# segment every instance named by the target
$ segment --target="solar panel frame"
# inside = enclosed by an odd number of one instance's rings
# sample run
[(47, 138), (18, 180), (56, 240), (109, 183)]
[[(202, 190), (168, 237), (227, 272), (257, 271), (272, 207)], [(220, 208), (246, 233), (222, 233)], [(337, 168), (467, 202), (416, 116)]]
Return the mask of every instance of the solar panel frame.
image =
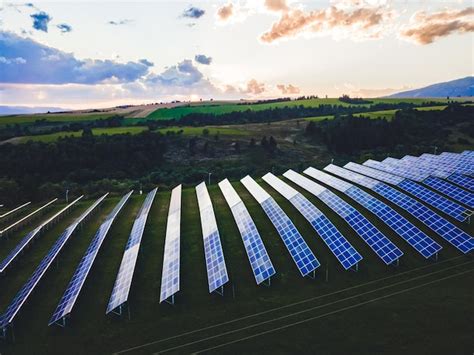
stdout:
[(148, 216), (156, 194), (157, 187), (148, 193), (135, 220), (128, 240), (125, 249), (122, 259), (106, 310), (106, 314), (115, 313), (120, 315), (122, 311), (122, 307), (128, 300), (130, 290), (134, 272), (144, 231)]
[[(333, 192), (312, 180), (291, 170), (284, 173), (284, 176), (314, 195), (320, 199), (349, 224), (349, 225), (356, 233), (376, 254), (386, 265), (397, 263), (403, 252), (382, 233), (356, 209), (333, 193)], [(317, 179), (320, 177), (317, 170), (310, 167), (304, 171), (305, 174)], [(345, 191), (352, 186), (343, 181), (338, 181), (336, 185), (341, 191)], [(322, 189), (326, 189), (318, 194), (316, 194), (313, 191)]]
[(181, 220), (181, 204), (182, 186), (179, 185), (172, 190), (168, 215), (166, 232), (162, 273), (160, 293), (160, 303), (172, 299), (171, 303), (174, 303), (174, 296), (180, 289), (180, 240), (181, 230), (180, 226)]
[(199, 208), (201, 221), (201, 225), (208, 282), (209, 293), (215, 292), (220, 293), (222, 294), (224, 286), (229, 280), (226, 264), (219, 232), (211, 199), (207, 189), (206, 184), (203, 182), (195, 187)]
[(241, 237), (257, 286), (270, 279), (276, 272), (257, 228), (244, 203), (231, 184), (227, 179), (223, 179), (218, 185), (231, 211), (240, 233)]
[[(348, 184), (351, 186), (342, 192), (360, 204), (379, 218), (421, 255), (427, 259), (437, 254), (442, 248), (441, 246), (393, 209), (380, 200), (352, 184)], [(355, 173), (349, 170), (344, 169), (330, 163), (324, 170), (338, 176), (349, 180)], [(336, 177), (328, 175), (327, 183), (333, 186), (332, 181), (337, 180), (342, 181)]]
[(124, 196), (109, 214), (96, 232), (83, 257), (79, 263), (63, 295), (58, 303), (56, 310), (53, 313), (48, 325), (59, 324), (64, 326), (66, 319), (70, 314), (77, 300), (90, 271), (102, 245), (116, 217), (126, 203), (133, 192), (132, 190)]
[(281, 194), (302, 214), (321, 238), (345, 270), (347, 270), (357, 265), (363, 258), (361, 254), (356, 249), (341, 233), (323, 213), (299, 192), (272, 174), (269, 173), (262, 177), (264, 181)]
[(53, 262), (59, 254), (79, 224), (103, 201), (108, 194), (108, 193), (97, 200), (70, 225), (58, 238), (47, 254), (39, 264), (31, 276), (18, 292), (0, 318), (0, 329), (2, 329), (5, 335), (7, 328), (13, 321), (15, 317), (36, 287)]
[[(404, 209), (431, 229), (463, 253), (468, 253), (474, 249), (474, 239), (465, 232), (441, 216), (413, 198), (401, 192), (382, 182), (380, 182), (370, 187), (375, 192), (389, 200), (400, 208)], [(365, 180), (369, 179), (367, 176), (374, 178), (376, 174), (372, 174), (372, 169), (362, 165), (357, 164), (350, 162), (343, 167), (356, 173), (355, 175), (366, 174)], [(352, 180), (355, 182), (362, 181), (358, 177), (358, 181)]]
[(257, 200), (277, 231), (300, 273), (304, 277), (313, 274), (320, 265), (320, 263), (307, 244), (296, 227), (290, 219), (275, 201), (254, 179), (247, 175), (240, 181), (253, 197)]
[(0, 274), (2, 274), (16, 259), (27, 246), (41, 233), (44, 228), (68, 210), (84, 197), (82, 195), (76, 199), (72, 202), (56, 213), (27, 234), (15, 246), (10, 252), (0, 263)]

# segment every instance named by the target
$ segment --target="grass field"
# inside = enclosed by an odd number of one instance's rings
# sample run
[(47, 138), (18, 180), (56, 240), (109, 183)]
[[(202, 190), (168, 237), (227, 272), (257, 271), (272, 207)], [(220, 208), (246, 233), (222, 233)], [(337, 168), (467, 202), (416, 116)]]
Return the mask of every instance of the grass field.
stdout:
[[(168, 132), (172, 132), (177, 133), (181, 131), (181, 134), (185, 135), (194, 136), (203, 135), (203, 130), (207, 129), (209, 135), (216, 135), (241, 136), (246, 135), (249, 133), (243, 130), (222, 126), (184, 127), (173, 126), (171, 127), (157, 129), (156, 131), (165, 134)], [(27, 136), (12, 139), (14, 143), (24, 143), (29, 141), (48, 142), (52, 142), (65, 137), (81, 137), (83, 130), (72, 132), (59, 132), (50, 134)], [(96, 128), (92, 129), (93, 135), (102, 135), (133, 134), (138, 134), (149, 129), (145, 126), (124, 126), (126, 127), (102, 128)]]
[[(254, 110), (263, 110), (267, 109), (287, 106), (290, 107), (302, 105), (308, 107), (316, 107), (322, 105), (334, 105), (349, 106), (351, 105), (340, 101), (336, 98), (330, 98), (326, 99), (312, 99), (280, 102), (276, 103), (254, 104), (243, 105), (235, 104), (216, 105), (190, 106), (186, 106), (171, 108), (161, 108), (153, 112), (146, 117), (156, 119), (165, 119), (179, 118), (191, 113), (207, 113), (216, 114), (216, 115), (239, 111)], [(397, 103), (404, 102), (416, 104), (420, 104), (430, 100), (424, 99), (370, 99), (374, 104), (379, 103)], [(432, 101), (443, 103), (446, 102), (446, 99), (437, 99)], [(360, 106), (366, 107), (370, 105), (365, 104)]]
[[(277, 272), (270, 287), (256, 286), (238, 231), (226, 202), (217, 186), (213, 184), (209, 189), (216, 214), (231, 282), (226, 286), (225, 297), (208, 294), (206, 273), (198, 209), (194, 189), (183, 189), (181, 232), (181, 290), (176, 296), (176, 305), (158, 304), (165, 230), (170, 191), (159, 191), (151, 210), (143, 239), (129, 299), (131, 318), (105, 317), (105, 310), (134, 218), (145, 197), (135, 194), (120, 213), (102, 247), (66, 328), (48, 327), (47, 323), (97, 228), (118, 201), (119, 197), (108, 198), (71, 239), (18, 315), (14, 326), (15, 342), (0, 342), (0, 354), (30, 354), (33, 348), (35, 353), (65, 354), (110, 353), (148, 344), (127, 353), (152, 353), (156, 352), (183, 353), (197, 352), (235, 354), (287, 353), (291, 352), (331, 354), (398, 354), (402, 353), (457, 354), (472, 352), (472, 334), (474, 330), (474, 315), (472, 311), (474, 260), (461, 254), (406, 213), (398, 210), (444, 247), (437, 262), (427, 261), (415, 254), (409, 246), (370, 213), (363, 213), (405, 253), (398, 268), (385, 266), (345, 222), (315, 198), (302, 191), (313, 203), (325, 213), (364, 257), (358, 272), (344, 271), (305, 219), (278, 193), (262, 182), (262, 186), (271, 194), (293, 221), (321, 263), (316, 279), (301, 278), (282, 242), (261, 208), (240, 183), (233, 184), (254, 219)], [(67, 225), (91, 204), (91, 200), (81, 202), (71, 213), (43, 234), (0, 279), (0, 311), (4, 309)], [(0, 242), (0, 258), (4, 257), (32, 226)], [(472, 235), (473, 225), (465, 227)], [(46, 214), (54, 214), (59, 205)]]
[[(78, 137), (82, 136), (83, 131), (81, 129), (80, 131), (60, 132), (49, 134), (29, 136), (20, 137), (19, 143), (23, 143), (29, 141), (48, 142), (52, 142), (65, 137)], [(124, 127), (102, 128), (95, 128), (91, 130), (94, 135), (103, 135), (130, 134), (137, 134), (142, 132), (148, 130), (148, 127), (142, 126), (133, 126), (129, 127)]]
[(16, 124), (33, 123), (38, 120), (45, 120), (49, 122), (64, 122), (87, 121), (92, 121), (102, 119), (106, 119), (111, 117), (116, 114), (98, 113), (80, 113), (78, 114), (72, 113), (70, 114), (54, 114), (16, 115), (0, 116), (0, 126), (10, 124)]

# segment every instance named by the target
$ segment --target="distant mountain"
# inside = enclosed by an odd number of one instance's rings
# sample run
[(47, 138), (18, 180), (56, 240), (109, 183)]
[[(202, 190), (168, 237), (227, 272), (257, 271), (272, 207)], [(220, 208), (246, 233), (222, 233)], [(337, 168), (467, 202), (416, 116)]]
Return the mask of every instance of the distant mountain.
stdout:
[(1, 106), (0, 104), (0, 115), (26, 114), (43, 113), (52, 112), (67, 111), (67, 109), (55, 107), (37, 107), (15, 106)]
[(446, 98), (447, 96), (452, 97), (470, 97), (474, 96), (474, 76), (470, 76), (464, 78), (446, 82), (434, 84), (426, 87), (408, 91), (393, 94), (387, 97), (394, 98)]

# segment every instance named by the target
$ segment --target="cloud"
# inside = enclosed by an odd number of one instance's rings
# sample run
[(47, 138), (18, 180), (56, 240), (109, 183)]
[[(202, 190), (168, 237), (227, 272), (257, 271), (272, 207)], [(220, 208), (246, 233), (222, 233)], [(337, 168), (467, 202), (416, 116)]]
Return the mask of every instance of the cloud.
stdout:
[(192, 7), (192, 6), (183, 11), (182, 17), (197, 19), (201, 17), (205, 14), (205, 10), (196, 7)]
[(25, 64), (26, 62), (26, 60), (24, 58), (20, 57), (12, 58), (8, 58), (1, 56), (0, 57), (0, 65), (3, 64)]
[(265, 0), (264, 4), (267, 9), (271, 11), (277, 11), (275, 12), (284, 11), (288, 11), (289, 9), (286, 0)]
[(256, 79), (251, 79), (247, 84), (246, 90), (244, 90), (244, 93), (255, 95), (258, 95), (263, 93), (264, 91), (265, 93), (265, 84), (263, 83), (258, 82)]
[(217, 16), (219, 20), (223, 21), (227, 21), (228, 20), (233, 16), (234, 12), (234, 6), (232, 3), (228, 3), (217, 9)]
[(48, 14), (43, 11), (38, 12), (29, 16), (33, 19), (33, 28), (39, 31), (48, 32), (48, 24), (52, 19)]
[(403, 27), (400, 33), (400, 37), (422, 45), (426, 45), (432, 43), (439, 38), (445, 37), (455, 33), (465, 33), (474, 32), (474, 21), (473, 17), (474, 13), (474, 7), (469, 7), (461, 10), (445, 10), (429, 14), (424, 11), (420, 11), (414, 14), (410, 20), (410, 24)]
[(352, 3), (343, 7), (339, 7), (334, 5), (326, 9), (317, 10), (306, 12), (300, 9), (290, 9), (289, 11), (283, 12), (279, 20), (272, 25), (271, 29), (261, 35), (260, 39), (266, 43), (271, 43), (279, 40), (297, 37), (302, 34), (331, 34), (338, 37), (350, 37), (354, 39), (360, 39), (377, 38), (381, 36), (381, 27), (393, 18), (393, 12), (385, 6), (372, 6), (363, 1), (358, 1), (356, 6)]
[(146, 80), (148, 83), (157, 84), (164, 86), (173, 86), (177, 87), (190, 86), (200, 82), (203, 78), (203, 74), (199, 70), (198, 68), (194, 66), (191, 60), (186, 59), (176, 65), (167, 68), (160, 74), (150, 75)]
[(67, 33), (72, 31), (72, 26), (71, 26), (67, 24), (63, 23), (64, 24), (60, 24), (56, 26), (62, 33)]
[(212, 57), (207, 56), (202, 54), (199, 54), (195, 56), (195, 61), (201, 64), (206, 65), (210, 65), (212, 61)]
[(133, 20), (131, 19), (121, 19), (119, 20), (111, 20), (107, 22), (109, 25), (118, 26), (127, 25), (133, 23)]
[(135, 81), (148, 73), (149, 65), (142, 62), (119, 63), (111, 60), (76, 59), (73, 54), (64, 52), (41, 44), (31, 39), (23, 38), (13, 33), (0, 31), (0, 52), (4, 58), (23, 58), (27, 64), (18, 61), (7, 63), (0, 62), (0, 83), (32, 83), (55, 84), (75, 83), (94, 84), (108, 81), (125, 82)]
[(140, 59), (139, 62), (140, 63), (146, 66), (150, 67), (154, 66), (154, 63), (146, 59)]
[(277, 86), (278, 90), (280, 90), (282, 94), (298, 94), (300, 93), (300, 89), (297, 87), (290, 84), (287, 86), (283, 85), (285, 84), (280, 84), (278, 85)]

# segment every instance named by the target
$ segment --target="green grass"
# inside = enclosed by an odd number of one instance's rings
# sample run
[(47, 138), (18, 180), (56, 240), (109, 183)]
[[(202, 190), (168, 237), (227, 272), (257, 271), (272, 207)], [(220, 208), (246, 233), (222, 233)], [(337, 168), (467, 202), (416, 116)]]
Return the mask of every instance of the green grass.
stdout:
[(185, 126), (181, 127), (175, 126), (170, 127), (162, 128), (156, 130), (164, 134), (168, 132), (172, 132), (177, 133), (181, 131), (183, 135), (202, 135), (204, 129), (207, 129), (209, 135), (216, 135), (214, 134), (225, 135), (240, 136), (250, 134), (244, 130), (222, 126), (209, 126), (197, 127)]
[(88, 121), (92, 121), (102, 119), (106, 119), (111, 117), (116, 114), (96, 113), (80, 113), (78, 114), (72, 113), (70, 114), (46, 114), (24, 115), (16, 115), (0, 116), (0, 126), (10, 124), (20, 124), (33, 123), (38, 120), (45, 120), (49, 122), (65, 122)]
[[(236, 104), (197, 105), (186, 106), (171, 108), (160, 108), (148, 115), (147, 118), (158, 119), (168, 119), (179, 118), (191, 113), (222, 114), (239, 111), (254, 110), (256, 111), (287, 106), (292, 107), (302, 105), (306, 107), (317, 107), (324, 104), (327, 105), (334, 105), (351, 106), (348, 104), (340, 101), (336, 98), (330, 98), (326, 99), (313, 99), (293, 101), (288, 101), (275, 103), (255, 104), (242, 105)], [(438, 99), (434, 100), (426, 99), (390, 99), (370, 99), (374, 104), (381, 103), (390, 103), (394, 104), (402, 102), (417, 104), (421, 104), (427, 101), (434, 101), (442, 103), (448, 101), (445, 99)], [(369, 104), (359, 105), (366, 108)]]
[[(109, 198), (74, 235), (62, 251), (58, 260), (45, 275), (15, 320), (15, 342), (0, 342), (0, 353), (30, 354), (32, 349), (37, 353), (62, 354), (109, 353), (282, 306), (309, 299), (313, 300), (251, 318), (152, 345), (134, 353), (151, 353), (250, 325), (282, 316), (286, 318), (178, 349), (171, 353), (188, 353), (218, 345), (313, 317), (311, 321), (217, 349), (213, 353), (235, 354), (287, 353), (292, 352), (334, 354), (467, 353), (471, 352), (473, 327), (472, 304), (472, 285), (474, 278), (472, 273), (343, 311), (348, 307), (428, 282), (435, 282), (459, 272), (472, 270), (472, 259), (459, 257), (459, 253), (440, 238), (427, 232), (444, 246), (438, 263), (427, 261), (415, 254), (407, 244), (367, 212), (367, 217), (401, 248), (405, 254), (399, 268), (385, 266), (345, 222), (314, 197), (302, 192), (325, 213), (364, 257), (359, 272), (344, 271), (312, 228), (290, 203), (266, 184), (261, 184), (275, 199), (292, 220), (322, 264), (314, 280), (301, 277), (278, 235), (261, 208), (240, 183), (233, 184), (253, 217), (277, 272), (270, 287), (256, 286), (241, 239), (231, 213), (218, 187), (214, 185), (209, 188), (218, 224), (231, 283), (226, 288), (224, 297), (208, 294), (200, 221), (194, 188), (183, 189), (181, 232), (181, 287), (174, 306), (158, 304), (165, 231), (170, 195), (169, 191), (159, 191), (149, 215), (135, 272), (129, 300), (131, 319), (105, 316), (105, 310), (134, 218), (144, 199), (136, 193), (125, 206), (110, 230), (86, 282), (66, 328), (48, 327), (47, 323), (97, 228), (118, 201), (118, 197)], [(92, 201), (82, 201), (71, 213), (43, 234), (0, 279), (0, 311), (5, 308), (60, 234)], [(32, 226), (0, 242), (0, 257), (4, 256)], [(324, 282), (326, 269), (329, 269), (329, 282)], [(304, 313), (289, 316), (298, 310)], [(358, 288), (339, 291), (354, 286)], [(471, 234), (474, 226), (468, 226)]]
[[(78, 137), (82, 136), (83, 131), (81, 129), (80, 131), (60, 132), (49, 134), (29, 136), (20, 137), (19, 142), (22, 143), (29, 141), (48, 142), (52, 142), (65, 137)], [(124, 127), (102, 128), (95, 128), (91, 130), (94, 135), (103, 135), (130, 134), (138, 134), (144, 131), (148, 130), (148, 127), (142, 126), (134, 126), (130, 127)]]

